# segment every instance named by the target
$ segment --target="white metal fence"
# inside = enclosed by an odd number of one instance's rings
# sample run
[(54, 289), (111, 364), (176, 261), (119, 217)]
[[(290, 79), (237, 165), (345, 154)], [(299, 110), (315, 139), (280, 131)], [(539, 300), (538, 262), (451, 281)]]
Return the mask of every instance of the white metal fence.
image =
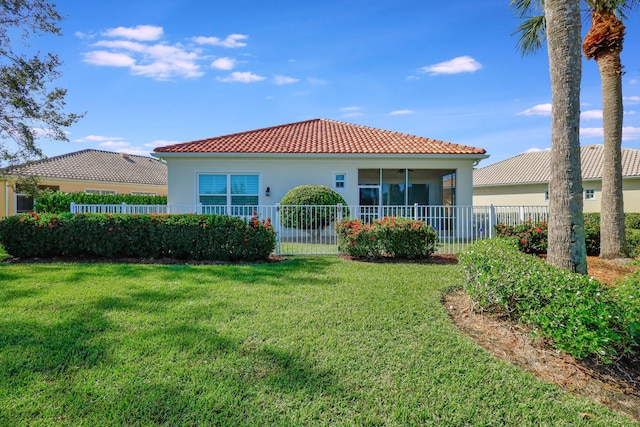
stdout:
[[(276, 253), (284, 255), (323, 255), (338, 254), (338, 245), (334, 228), (336, 223), (344, 218), (356, 218), (368, 222), (385, 217), (397, 216), (421, 220), (432, 226), (439, 236), (438, 254), (455, 254), (463, 251), (468, 244), (478, 239), (494, 236), (494, 226), (499, 223), (514, 225), (527, 221), (540, 221), (548, 219), (548, 207), (544, 206), (428, 206), (422, 205), (400, 206), (305, 206), (283, 205), (235, 206), (187, 205), (130, 205), (126, 204), (106, 205), (77, 204), (71, 203), (71, 213), (171, 214), (195, 213), (200, 214), (221, 214), (249, 218), (256, 216), (262, 219), (270, 219), (276, 231), (277, 239)], [(292, 222), (300, 222), (301, 219), (310, 224), (309, 229), (294, 228), (289, 226)], [(294, 216), (294, 220), (287, 220)]]

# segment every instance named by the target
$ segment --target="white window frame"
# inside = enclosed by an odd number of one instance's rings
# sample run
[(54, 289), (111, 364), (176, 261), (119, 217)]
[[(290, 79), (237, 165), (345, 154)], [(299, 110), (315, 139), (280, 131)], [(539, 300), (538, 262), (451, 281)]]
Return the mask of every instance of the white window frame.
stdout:
[(134, 195), (138, 195), (157, 196), (158, 194), (157, 192), (139, 191), (131, 191), (130, 194)]
[(592, 188), (588, 188), (590, 189), (584, 189), (584, 200), (596, 200), (596, 190)]
[[(333, 179), (333, 189), (336, 191), (341, 192), (345, 192), (347, 189), (348, 176), (347, 172), (334, 172), (332, 173)], [(340, 176), (344, 177), (343, 178), (342, 180), (338, 180), (339, 175)], [(338, 186), (338, 183), (342, 183), (343, 186), (341, 187)]]
[(545, 201), (549, 201), (549, 190), (546, 190), (544, 194), (544, 199)]
[(87, 194), (109, 195), (117, 195), (117, 191), (116, 190), (96, 189), (90, 188), (86, 188), (82, 191)]
[[(261, 175), (257, 172), (229, 172), (208, 171), (204, 172), (196, 172), (196, 204), (203, 206), (212, 206), (215, 213), (222, 213), (218, 210), (223, 208), (226, 213), (237, 214), (241, 212), (245, 215), (251, 215), (241, 208), (247, 206), (256, 206), (260, 204)], [(204, 194), (200, 193), (200, 175), (217, 175), (226, 176), (226, 194)], [(232, 194), (231, 181), (231, 176), (256, 176), (258, 179), (257, 193), (253, 194)], [(253, 196), (257, 197), (257, 205), (232, 205), (232, 196), (242, 196), (249, 197)], [(203, 205), (200, 201), (201, 196), (212, 196), (225, 197), (226, 201), (225, 205)]]

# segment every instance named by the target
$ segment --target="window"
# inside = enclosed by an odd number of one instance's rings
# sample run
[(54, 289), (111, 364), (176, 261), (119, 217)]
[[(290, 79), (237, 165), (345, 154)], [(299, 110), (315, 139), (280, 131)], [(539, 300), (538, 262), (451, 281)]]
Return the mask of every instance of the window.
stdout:
[(157, 192), (153, 192), (135, 191), (131, 191), (131, 193), (129, 194), (135, 195), (152, 196), (157, 196)]
[(334, 189), (339, 190), (344, 190), (346, 187), (346, 173), (345, 173), (339, 172), (341, 173), (334, 173)]
[[(35, 207), (33, 197), (26, 194), (22, 193), (25, 189), (24, 187), (17, 186), (16, 190), (17, 192), (15, 195), (15, 206), (16, 214), (24, 213), (33, 212)], [(57, 191), (59, 190), (59, 186), (38, 185), (39, 190), (46, 190)]]
[(118, 191), (114, 190), (110, 190), (92, 189), (86, 189), (85, 188), (84, 193), (89, 194), (108, 195), (116, 195)]
[(259, 202), (259, 179), (258, 175), (241, 174), (200, 174), (198, 177), (198, 202), (204, 205), (221, 206), (256, 206)]
[(549, 201), (549, 192), (547, 189), (544, 194), (544, 199), (545, 201)]
[(595, 200), (595, 189), (585, 189), (584, 192), (584, 199), (587, 200)]

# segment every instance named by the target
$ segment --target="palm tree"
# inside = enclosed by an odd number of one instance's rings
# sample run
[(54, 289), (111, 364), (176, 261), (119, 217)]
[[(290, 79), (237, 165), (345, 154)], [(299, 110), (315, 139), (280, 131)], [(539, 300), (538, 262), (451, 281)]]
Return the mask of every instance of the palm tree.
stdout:
[[(527, 21), (528, 29), (521, 25), (518, 31), (526, 30), (525, 34), (545, 34), (547, 40), (552, 96), (552, 129), (551, 174), (549, 186), (550, 210), (548, 229), (548, 263), (580, 273), (587, 273), (583, 212), (583, 208), (579, 134), (580, 110), (581, 52), (581, 33), (580, 0), (531, 0), (513, 0), (512, 4), (523, 18), (535, 6), (541, 7), (542, 16), (533, 21)], [(521, 42), (522, 47), (541, 47), (542, 37), (538, 37), (536, 41), (526, 45)]]
[[(625, 17), (624, 13), (638, 5), (638, 0), (585, 0), (591, 14), (592, 25), (584, 40), (583, 49), (586, 59), (595, 59), (598, 63), (601, 79), (603, 104), (604, 153), (602, 176), (601, 225), (601, 249), (600, 256), (604, 258), (619, 258), (628, 256), (626, 245), (622, 183), (622, 172), (621, 149), (623, 116), (621, 75), (622, 69), (620, 58), (625, 29), (621, 19)], [(545, 15), (526, 16), (537, 6), (543, 7), (545, 0), (512, 0), (511, 4), (521, 16), (528, 18), (518, 27), (517, 32), (521, 34), (518, 44), (524, 53), (530, 53), (541, 47), (546, 31)]]
[(605, 258), (623, 258), (628, 256), (626, 244), (622, 183), (622, 162), (621, 151), (623, 116), (622, 93), (622, 68), (620, 56), (623, 46), (625, 28), (621, 20), (625, 11), (638, 4), (637, 0), (587, 0), (591, 13), (591, 28), (584, 39), (583, 48), (586, 59), (595, 59), (598, 64), (601, 81), (603, 105), (604, 153), (602, 171), (601, 230), (601, 244), (600, 257)]

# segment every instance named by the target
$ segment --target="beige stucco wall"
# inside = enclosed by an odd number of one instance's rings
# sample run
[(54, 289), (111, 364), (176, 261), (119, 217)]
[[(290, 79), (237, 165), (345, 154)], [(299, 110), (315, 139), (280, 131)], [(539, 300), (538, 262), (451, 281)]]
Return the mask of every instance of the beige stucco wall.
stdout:
[[(474, 159), (458, 159), (436, 158), (427, 159), (415, 157), (391, 158), (370, 158), (322, 157), (302, 159), (293, 157), (261, 156), (196, 157), (165, 156), (158, 152), (157, 156), (167, 161), (168, 171), (168, 202), (173, 205), (197, 205), (197, 178), (199, 173), (255, 173), (259, 175), (260, 188), (259, 205), (272, 205), (278, 203), (290, 189), (300, 185), (323, 185), (333, 188), (334, 173), (346, 173), (346, 184), (344, 190), (340, 191), (348, 205), (358, 205), (358, 169), (388, 169), (392, 168), (425, 169), (450, 169), (456, 171), (457, 205), (472, 205), (472, 171)], [(442, 179), (434, 179), (429, 196), (433, 205), (442, 198)], [(268, 198), (265, 193), (267, 186), (272, 194)]]
[[(548, 202), (545, 198), (545, 193), (549, 186), (545, 183), (541, 184), (518, 185), (487, 187), (473, 187), (473, 202), (474, 206), (548, 206)], [(640, 178), (628, 178), (623, 180), (623, 186), (624, 204), (625, 212), (640, 212)], [(600, 212), (601, 196), (601, 181), (583, 181), (583, 190), (593, 189), (595, 192), (595, 198), (591, 200), (583, 200), (584, 204), (584, 212)]]
[[(71, 193), (76, 192), (83, 192), (86, 190), (103, 190), (116, 191), (116, 194), (129, 194), (132, 192), (148, 192), (163, 196), (167, 196), (167, 187), (162, 185), (156, 185), (134, 184), (103, 181), (85, 181), (65, 179), (40, 178), (39, 185), (58, 186), (60, 191)], [(9, 176), (9, 180), (5, 179), (0, 180), (0, 218), (13, 215), (15, 214), (15, 195), (13, 182)]]

